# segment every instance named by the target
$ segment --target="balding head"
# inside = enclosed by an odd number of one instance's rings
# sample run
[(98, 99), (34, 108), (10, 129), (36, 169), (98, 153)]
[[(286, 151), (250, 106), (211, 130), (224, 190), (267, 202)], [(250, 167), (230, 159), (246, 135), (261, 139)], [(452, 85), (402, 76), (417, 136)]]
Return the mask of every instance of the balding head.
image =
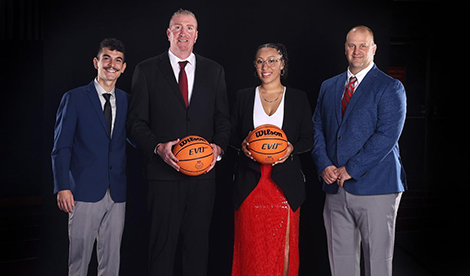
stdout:
[(349, 63), (349, 68), (352, 73), (356, 74), (370, 65), (373, 60), (377, 47), (377, 46), (374, 42), (374, 37), (373, 33), (371, 29), (365, 26), (356, 26), (349, 31), (346, 37), (345, 48), (345, 54)]
[(374, 42), (374, 34), (372, 30), (368, 27), (363, 25), (360, 25), (353, 28), (348, 32), (346, 37), (346, 41), (348, 40), (348, 36), (351, 34), (360, 33), (366, 33), (370, 35), (373, 44)]

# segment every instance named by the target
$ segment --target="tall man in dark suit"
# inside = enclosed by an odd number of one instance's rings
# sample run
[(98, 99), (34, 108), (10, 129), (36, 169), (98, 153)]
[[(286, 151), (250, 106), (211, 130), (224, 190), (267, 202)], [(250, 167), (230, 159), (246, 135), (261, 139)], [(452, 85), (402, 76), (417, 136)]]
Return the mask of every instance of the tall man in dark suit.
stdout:
[(360, 275), (360, 246), (362, 240), (366, 276), (391, 276), (395, 231), (395, 222), (401, 195), (406, 187), (405, 174), (400, 157), (398, 143), (405, 121), (406, 107), (405, 89), (399, 81), (388, 76), (376, 67), (373, 60), (377, 47), (371, 30), (364, 26), (357, 26), (349, 31), (346, 38), (345, 51), (349, 66), (347, 71), (323, 82), (319, 95), (313, 120), (314, 126), (314, 147), (312, 155), (323, 182), (323, 190), (327, 193), (324, 209), (324, 220), (328, 240), (329, 258), (332, 275), (339, 276)]
[[(175, 255), (179, 238), (181, 237), (183, 257), (183, 268), (185, 275), (206, 275), (207, 271), (209, 230), (215, 194), (215, 173), (212, 169), (229, 142), (230, 130), (229, 112), (224, 73), (223, 68), (218, 64), (192, 52), (198, 36), (196, 15), (189, 11), (179, 9), (171, 18), (167, 34), (170, 45), (169, 51), (144, 61), (137, 65), (133, 76), (131, 100), (127, 125), (131, 136), (142, 149), (145, 157), (145, 173), (148, 180), (148, 203), (152, 218), (149, 251), (149, 265), (150, 275), (173, 275)], [(172, 153), (172, 147), (185, 135), (199, 135), (210, 141), (214, 152), (214, 158), (208, 173), (195, 177), (190, 177), (180, 173), (176, 158)]]
[(97, 56), (92, 60), (99, 74), (91, 83), (65, 93), (58, 109), (55, 129), (54, 146), (52, 152), (52, 166), (55, 186), (54, 191), (57, 195), (58, 207), (69, 214), (69, 275), (86, 276), (95, 240), (97, 240), (98, 276), (119, 275), (120, 253), (120, 246), (124, 226), (126, 193), (126, 123), (129, 95), (115, 86), (120, 75), (125, 71), (124, 46), (122, 42), (114, 38), (102, 40)]

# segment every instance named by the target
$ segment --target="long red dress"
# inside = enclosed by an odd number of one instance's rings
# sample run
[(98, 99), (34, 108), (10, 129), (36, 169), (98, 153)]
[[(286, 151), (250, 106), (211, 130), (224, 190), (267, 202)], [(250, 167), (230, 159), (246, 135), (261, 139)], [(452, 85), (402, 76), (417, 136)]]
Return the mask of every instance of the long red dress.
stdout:
[(260, 165), (261, 173), (261, 177), (257, 186), (247, 198), (243, 202), (238, 211), (235, 211), (235, 232), (234, 253), (232, 271), (232, 276), (283, 276), (285, 257), (285, 248), (288, 223), (288, 216), (290, 212), (290, 226), (288, 272), (288, 276), (297, 276), (299, 267), (299, 253), (298, 246), (299, 220), (300, 208), (295, 212), (292, 211), (282, 191), (273, 181), (271, 178), (272, 165)]

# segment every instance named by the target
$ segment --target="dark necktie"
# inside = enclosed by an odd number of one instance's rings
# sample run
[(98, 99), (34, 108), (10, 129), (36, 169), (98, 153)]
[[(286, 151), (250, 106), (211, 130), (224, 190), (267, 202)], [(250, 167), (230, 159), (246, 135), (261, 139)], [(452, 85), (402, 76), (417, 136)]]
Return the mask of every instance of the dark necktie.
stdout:
[(341, 108), (342, 116), (344, 116), (346, 109), (352, 96), (354, 92), (354, 84), (356, 83), (357, 79), (357, 78), (353, 76), (351, 77), (350, 78), (349, 82), (346, 86), (342, 101), (342, 106)]
[(186, 105), (187, 108), (188, 106), (188, 83), (187, 76), (185, 71), (185, 67), (188, 62), (189, 61), (180, 61), (182, 62), (178, 62), (180, 66), (179, 78), (178, 81), (179, 87)]
[(102, 94), (106, 101), (104, 105), (104, 109), (103, 111), (104, 113), (105, 119), (108, 129), (109, 134), (111, 135), (112, 116), (112, 113), (110, 101), (111, 94), (109, 93), (104, 93)]

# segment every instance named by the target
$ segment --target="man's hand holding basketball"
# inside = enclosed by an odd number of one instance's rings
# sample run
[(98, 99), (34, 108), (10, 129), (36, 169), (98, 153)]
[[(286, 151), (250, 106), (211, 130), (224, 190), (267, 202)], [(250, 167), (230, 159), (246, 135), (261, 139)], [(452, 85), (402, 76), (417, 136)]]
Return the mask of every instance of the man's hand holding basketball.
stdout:
[(176, 140), (167, 142), (168, 143), (161, 143), (156, 146), (155, 153), (159, 155), (166, 163), (172, 167), (177, 171), (181, 170), (180, 169), (180, 168), (177, 164), (178, 160), (174, 155), (172, 151), (173, 146), (180, 142), (180, 138)]
[(214, 168), (216, 163), (219, 156), (222, 152), (222, 149), (217, 145), (213, 143), (210, 144), (210, 145), (212, 149), (213, 153), (213, 160), (210, 165), (206, 172), (204, 173), (208, 173), (209, 172)]

